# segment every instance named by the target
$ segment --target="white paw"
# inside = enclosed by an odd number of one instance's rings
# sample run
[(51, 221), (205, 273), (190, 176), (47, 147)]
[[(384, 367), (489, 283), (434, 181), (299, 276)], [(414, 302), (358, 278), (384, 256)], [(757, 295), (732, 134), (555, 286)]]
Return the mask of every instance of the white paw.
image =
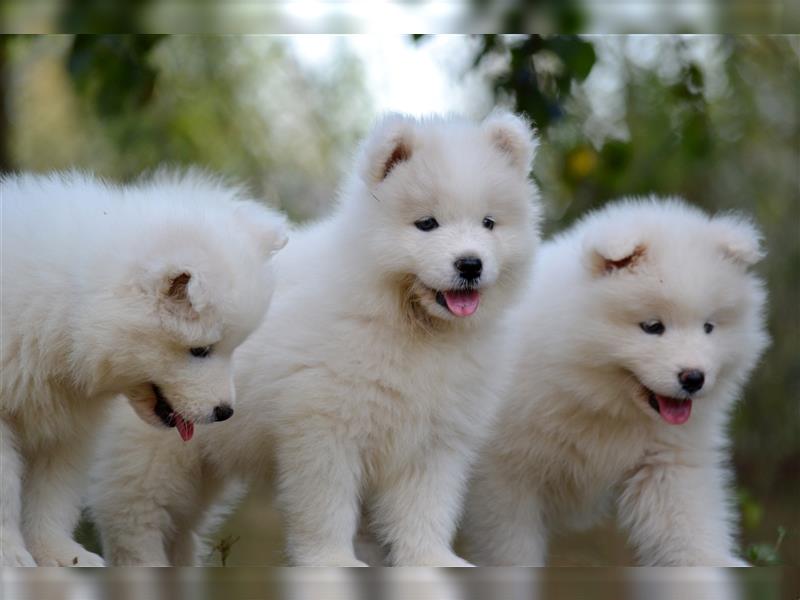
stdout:
[(25, 548), (22, 544), (9, 542), (7, 539), (0, 541), (0, 565), (14, 567), (35, 567), (37, 564), (31, 554)]
[(368, 563), (358, 560), (353, 554), (333, 553), (332, 554), (320, 555), (312, 557), (300, 558), (294, 562), (295, 566), (331, 567), (369, 567)]
[(474, 565), (452, 553), (444, 553), (439, 555), (424, 556), (417, 559), (398, 561), (395, 566), (413, 566), (436, 567), (474, 567)]
[(477, 566), (457, 556), (453, 556), (451, 560), (447, 563), (442, 563), (441, 566), (450, 567), (474, 567)]
[(59, 566), (66, 567), (70, 566), (83, 567), (101, 567), (105, 566), (105, 562), (99, 555), (89, 552), (75, 542), (70, 541), (33, 550), (33, 554), (39, 566)]
[(338, 561), (331, 563), (325, 566), (340, 567), (369, 567), (369, 564), (360, 560), (354, 558), (350, 560), (344, 561)]
[(737, 567), (751, 567), (751, 565), (747, 562), (738, 558), (734, 557), (730, 559), (730, 563), (724, 566)]

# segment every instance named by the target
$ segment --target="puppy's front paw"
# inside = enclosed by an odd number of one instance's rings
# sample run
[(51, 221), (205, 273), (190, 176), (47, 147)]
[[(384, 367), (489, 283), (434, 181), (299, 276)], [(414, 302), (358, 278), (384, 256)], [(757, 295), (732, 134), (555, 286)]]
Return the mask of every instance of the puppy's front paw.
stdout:
[(14, 543), (7, 540), (0, 540), (0, 565), (12, 567), (35, 567), (37, 564), (32, 556), (21, 543)]
[(359, 560), (351, 554), (345, 553), (331, 553), (331, 554), (309, 557), (302, 557), (294, 561), (294, 566), (334, 567), (368, 567), (368, 564)]
[(420, 557), (415, 559), (398, 561), (395, 566), (413, 566), (436, 567), (472, 567), (476, 566), (459, 557), (453, 552)]
[(724, 566), (732, 567), (751, 567), (752, 565), (745, 561), (736, 557), (729, 558), (729, 563)]
[(448, 564), (443, 564), (440, 566), (453, 567), (475, 567), (475, 565), (455, 555)]
[(455, 555), (451, 555), (453, 556), (440, 559), (436, 559), (429, 562), (428, 563), (429, 566), (443, 567), (474, 567), (475, 565)]
[(105, 566), (105, 562), (99, 555), (89, 552), (75, 542), (70, 541), (53, 545), (48, 545), (32, 551), (38, 565), (43, 566), (61, 566), (92, 567), (101, 567)]
[(344, 567), (370, 567), (367, 563), (357, 559), (352, 559), (348, 560), (337, 560), (325, 566)]

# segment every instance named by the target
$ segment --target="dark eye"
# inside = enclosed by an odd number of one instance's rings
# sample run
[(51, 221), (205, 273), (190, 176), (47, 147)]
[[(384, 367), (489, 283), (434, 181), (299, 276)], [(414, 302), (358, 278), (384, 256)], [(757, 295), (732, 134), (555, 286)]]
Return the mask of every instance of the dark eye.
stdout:
[(488, 216), (484, 218), (482, 223), (485, 228), (489, 230), (493, 229), (495, 225), (495, 221), (492, 217)]
[(639, 324), (641, 328), (645, 333), (653, 335), (660, 335), (664, 333), (665, 327), (661, 321), (655, 319), (653, 320), (644, 321)]
[(414, 225), (420, 230), (425, 232), (430, 231), (439, 227), (439, 223), (435, 218), (431, 217), (427, 217), (418, 220), (414, 222)]
[(190, 352), (192, 356), (202, 358), (208, 357), (212, 350), (212, 346), (204, 346), (202, 347), (198, 347), (190, 348)]
[(710, 334), (714, 329), (714, 324), (710, 323), (711, 322), (706, 322), (704, 325), (704, 330), (706, 334)]

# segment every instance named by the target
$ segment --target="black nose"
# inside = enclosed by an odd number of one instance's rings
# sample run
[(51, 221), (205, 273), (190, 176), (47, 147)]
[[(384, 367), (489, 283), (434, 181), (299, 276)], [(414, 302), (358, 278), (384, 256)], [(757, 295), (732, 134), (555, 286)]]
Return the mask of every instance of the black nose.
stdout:
[(702, 388), (704, 383), (704, 374), (702, 371), (694, 369), (686, 369), (688, 370), (683, 370), (677, 375), (682, 388), (686, 391), (690, 393), (696, 392)]
[(230, 418), (234, 414), (234, 409), (230, 405), (226, 404), (222, 404), (214, 408), (213, 413), (216, 421), (224, 421)]
[(466, 256), (458, 259), (453, 263), (462, 278), (470, 280), (480, 277), (482, 270), (482, 262), (480, 258), (472, 256)]

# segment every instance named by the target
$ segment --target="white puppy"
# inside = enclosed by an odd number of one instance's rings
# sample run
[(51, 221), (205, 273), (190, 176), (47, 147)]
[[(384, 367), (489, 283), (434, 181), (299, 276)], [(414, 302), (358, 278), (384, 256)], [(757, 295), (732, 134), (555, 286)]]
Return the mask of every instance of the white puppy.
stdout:
[(543, 565), (549, 532), (591, 525), (611, 507), (629, 533), (640, 562), (649, 565), (737, 565), (733, 531), (733, 511), (726, 487), (726, 426), (731, 408), (768, 341), (762, 321), (766, 295), (760, 280), (747, 269), (761, 257), (758, 232), (747, 220), (734, 216), (709, 217), (679, 200), (623, 200), (589, 216), (567, 232), (544, 244), (537, 258), (533, 281), (515, 317), (523, 336), (511, 391), (471, 486), (464, 529), (472, 558), (481, 564)]
[(525, 279), (537, 242), (538, 203), (536, 190), (528, 175), (535, 145), (529, 125), (511, 114), (497, 113), (478, 125), (461, 120), (437, 118), (420, 121), (398, 116), (385, 119), (367, 139), (337, 210), (330, 218), (298, 234), (277, 260), (278, 287), (272, 309), (260, 331), (237, 352), (235, 362), (238, 408), (230, 427), (199, 431), (197, 447), (183, 447), (166, 438), (154, 445), (158, 433), (116, 422), (100, 453), (92, 504), (108, 558), (116, 564), (194, 563), (198, 528), (217, 493), (234, 476), (266, 478), (276, 458), (280, 505), (287, 519), (289, 560), (296, 565), (358, 565), (353, 542), (363, 502), (370, 516), (370, 528), (389, 549), (389, 562), (398, 565), (464, 565), (450, 548), (470, 463), (495, 411), (505, 357), (503, 317)]
[(105, 406), (116, 394), (125, 393), (139, 416), (152, 425), (177, 427), (184, 441), (192, 437), (194, 424), (225, 420), (233, 413), (231, 354), (260, 321), (271, 297), (272, 285), (268, 257), (286, 241), (282, 220), (254, 203), (242, 200), (240, 191), (195, 173), (183, 177), (164, 175), (130, 187), (113, 187), (79, 173), (47, 176), (8, 176), (0, 182), (2, 229), (2, 380), (0, 391), (0, 562), (4, 565), (100, 565), (102, 560), (71, 540), (78, 515), (89, 446)]

